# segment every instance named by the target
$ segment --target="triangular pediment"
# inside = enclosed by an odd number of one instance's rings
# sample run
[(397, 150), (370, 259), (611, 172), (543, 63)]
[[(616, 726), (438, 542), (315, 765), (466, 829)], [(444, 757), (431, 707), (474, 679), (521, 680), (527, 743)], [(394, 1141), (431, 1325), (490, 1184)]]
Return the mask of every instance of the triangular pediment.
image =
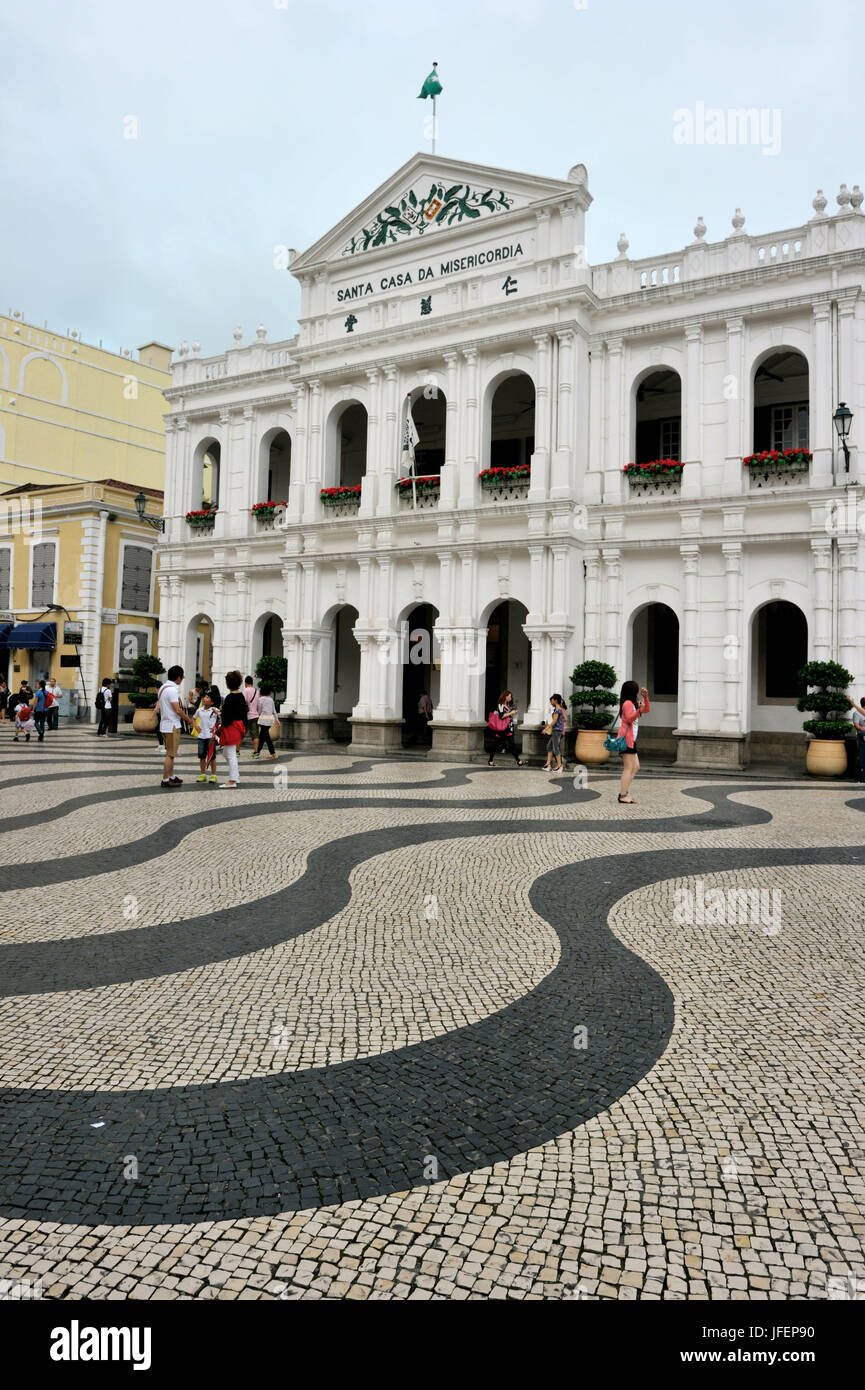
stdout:
[(439, 236), (442, 232), (490, 220), (535, 203), (566, 195), (582, 194), (588, 202), (588, 191), (573, 180), (555, 180), (419, 152), (303, 254), (291, 263), (294, 274), (325, 262), (353, 263), (360, 256)]

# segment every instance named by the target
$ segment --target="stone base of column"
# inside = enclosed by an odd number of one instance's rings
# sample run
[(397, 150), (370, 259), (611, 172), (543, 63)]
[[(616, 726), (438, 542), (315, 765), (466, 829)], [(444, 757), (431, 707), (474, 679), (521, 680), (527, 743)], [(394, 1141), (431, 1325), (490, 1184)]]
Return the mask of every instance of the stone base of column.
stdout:
[(276, 746), (284, 747), (288, 746), (300, 749), (307, 749), (333, 745), (333, 735), (334, 715), (299, 716), (295, 714), (285, 716), (279, 715), (281, 730)]
[(485, 724), (475, 721), (463, 723), (455, 722), (439, 722), (434, 718), (431, 725), (433, 736), (432, 751), (436, 755), (463, 761), (484, 753), (484, 742)]
[[(533, 762), (546, 760), (547, 748), (549, 741), (549, 736), (542, 733), (542, 728), (525, 726), (518, 728), (517, 737), (521, 739), (521, 758)], [(563, 761), (568, 757), (567, 738), (562, 751)]]
[(351, 752), (356, 752), (385, 755), (401, 750), (404, 725), (404, 719), (364, 719), (350, 718), (349, 722), (352, 728), (350, 748)]
[(749, 735), (744, 733), (726, 733), (719, 731), (700, 733), (675, 729), (673, 735), (677, 744), (677, 756), (675, 765), (677, 769), (736, 771), (744, 770), (749, 760)]

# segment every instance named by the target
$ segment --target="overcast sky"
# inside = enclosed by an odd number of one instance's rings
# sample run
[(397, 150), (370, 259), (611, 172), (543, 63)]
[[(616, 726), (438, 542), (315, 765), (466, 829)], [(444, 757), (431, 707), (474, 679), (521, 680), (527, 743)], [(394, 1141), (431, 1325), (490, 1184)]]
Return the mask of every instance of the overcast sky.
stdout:
[[(236, 323), (248, 342), (260, 320), (272, 341), (295, 333), (300, 294), (291, 275), (272, 266), (275, 244), (305, 249), (424, 144), (424, 118), (430, 104), (415, 99), (434, 58), (440, 74), (438, 154), (562, 178), (579, 161), (587, 165), (594, 203), (586, 222), (589, 260), (611, 259), (624, 229), (634, 258), (677, 249), (691, 240), (697, 215), (705, 217), (709, 241), (727, 236), (734, 207), (741, 206), (749, 233), (784, 229), (807, 221), (817, 187), (823, 187), (832, 212), (840, 182), (865, 184), (861, 66), (865, 6), (858, 0), (725, 0), (716, 6), (681, 0), (437, 0), (433, 3), (333, 0), (45, 0), (15, 4), (2, 0), (0, 7), (0, 308), (116, 348), (200, 338), (204, 354), (230, 347)], [(699, 124), (699, 102), (707, 110), (757, 106), (765, 111), (764, 135), (754, 144), (731, 143), (736, 131), (720, 130), (727, 143), (681, 143), (684, 110)]]

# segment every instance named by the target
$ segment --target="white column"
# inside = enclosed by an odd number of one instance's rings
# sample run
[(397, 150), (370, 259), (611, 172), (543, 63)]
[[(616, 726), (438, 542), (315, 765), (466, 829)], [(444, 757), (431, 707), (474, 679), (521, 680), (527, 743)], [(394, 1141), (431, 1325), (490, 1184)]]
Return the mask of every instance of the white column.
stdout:
[(623, 496), (623, 469), (626, 462), (625, 454), (628, 447), (626, 430), (630, 430), (630, 422), (625, 416), (623, 375), (624, 355), (623, 339), (619, 336), (607, 340), (606, 404), (605, 419), (607, 433), (604, 488), (604, 503), (615, 504), (621, 501)]
[(309, 395), (307, 383), (302, 381), (297, 384), (295, 395), (295, 416), (294, 437), (292, 442), (291, 469), (288, 503), (287, 519), (295, 523), (299, 523), (303, 515), (308, 462), (308, 421)]
[(583, 499), (587, 505), (598, 505), (602, 501), (604, 486), (604, 472), (606, 453), (607, 427), (605, 411), (604, 370), (604, 358), (603, 345), (599, 342), (592, 347), (589, 363), (589, 420), (588, 429), (581, 432), (581, 438), (585, 439), (587, 453), (585, 462), (586, 470), (583, 479)]
[(855, 676), (861, 669), (858, 635), (858, 562), (859, 540), (858, 536), (838, 538), (839, 572), (839, 648), (838, 661)]
[(702, 459), (703, 333), (701, 325), (688, 325), (685, 330), (685, 379), (682, 384), (683, 396), (683, 416), (681, 433), (683, 445), (682, 458), (686, 465), (682, 473), (681, 494), (683, 498), (694, 498), (700, 496), (702, 491)]
[(306, 457), (306, 477), (304, 491), (304, 507), (303, 520), (310, 522), (318, 521), (321, 517), (320, 494), (325, 467), (322, 422), (323, 399), (319, 379), (312, 379), (307, 383), (309, 392), (307, 416), (308, 438)]
[(727, 542), (722, 545), (725, 567), (725, 629), (723, 653), (724, 665), (724, 708), (722, 722), (722, 731), (739, 733), (744, 731), (742, 727), (743, 700), (742, 695), (742, 560), (743, 552), (741, 542)]
[(809, 424), (810, 446), (813, 456), (810, 478), (811, 487), (831, 486), (834, 425), (831, 418), (834, 412), (833, 393), (830, 305), (818, 303), (813, 309), (814, 368), (810, 384)]
[(604, 607), (604, 660), (614, 667), (620, 680), (631, 678), (626, 674), (624, 664), (627, 660), (621, 646), (621, 553), (619, 548), (603, 548), (605, 600)]
[(828, 536), (811, 539), (811, 588), (813, 596), (814, 621), (809, 659), (824, 661), (834, 658), (831, 650), (832, 606), (832, 541)]
[(384, 383), (379, 382), (377, 389), (380, 402), (384, 398), (384, 425), (379, 437), (380, 467), (379, 488), (376, 509), (376, 515), (390, 515), (397, 509), (395, 486), (399, 464), (398, 458), (399, 440), (398, 375), (396, 366), (391, 363), (384, 366)]
[(742, 317), (732, 317), (726, 320), (727, 337), (726, 344), (726, 371), (722, 390), (726, 406), (726, 441), (723, 485), (725, 494), (739, 495), (745, 491), (745, 470), (742, 464), (743, 457), (753, 451), (749, 441), (746, 445), (744, 426), (744, 404), (746, 393), (746, 383), (744, 379), (744, 321)]
[(551, 473), (550, 495), (552, 499), (569, 497), (574, 484), (573, 453), (575, 444), (573, 415), (574, 411), (574, 334), (572, 330), (565, 330), (557, 334), (559, 347), (558, 358), (558, 387), (555, 407), (557, 414), (556, 447)]
[(699, 574), (700, 552), (698, 544), (679, 546), (683, 570), (683, 625), (682, 638), (683, 670), (680, 683), (681, 697), (678, 726), (680, 730), (696, 730), (699, 705), (698, 696), (699, 592)]
[(601, 585), (600, 556), (597, 550), (584, 552), (585, 574), (585, 625), (584, 660), (601, 660), (600, 630), (601, 626)]
[(547, 550), (545, 544), (530, 544), (528, 548), (530, 560), (529, 610), (526, 622), (535, 625), (544, 623), (547, 615), (546, 590), (546, 562)]
[(546, 500), (549, 488), (550, 472), (551, 340), (549, 334), (538, 334), (534, 339), (536, 352), (535, 389), (535, 431), (528, 501), (533, 502)]
[(458, 504), (460, 508), (474, 507), (477, 493), (480, 451), (480, 422), (478, 406), (478, 353), (476, 348), (465, 348), (463, 352), (463, 361), (461, 369), (463, 396), (462, 407), (461, 456), (459, 462), (460, 483)]
[(379, 493), (378, 501), (381, 508), (386, 508), (389, 500), (392, 504), (395, 478), (391, 475), (389, 491), (385, 492), (382, 486), (383, 461), (381, 455), (380, 409), (380, 375), (377, 367), (366, 371), (369, 386), (368, 391), (366, 466), (365, 475), (362, 480), (361, 499), (358, 516), (367, 519), (376, 515), (377, 489)]
[[(840, 301), (838, 307), (838, 392), (840, 401), (845, 401), (855, 414), (857, 397), (860, 387), (857, 383), (855, 368), (856, 343), (855, 338), (857, 307), (857, 301), (851, 298)], [(857, 447), (855, 440), (857, 429), (860, 433), (863, 423), (861, 419), (854, 424), (848, 446), (850, 453), (850, 477), (857, 477)], [(843, 450), (838, 448), (838, 466), (839, 476), (843, 469)], [(833, 414), (835, 406), (840, 402), (833, 402)]]
[(233, 636), (228, 608), (225, 578), (223, 572), (215, 572), (212, 579), (215, 603), (215, 611), (213, 629), (213, 644), (212, 667), (216, 683), (222, 685), (225, 673), (234, 668)]
[(233, 449), (231, 437), (231, 416), (228, 409), (221, 409), (218, 414), (220, 443), (220, 460), (217, 475), (217, 508), (214, 524), (214, 539), (226, 538), (230, 533), (231, 523), (232, 501), (230, 483), (232, 465)]
[(459, 427), (458, 398), (458, 355), (454, 350), (444, 354), (447, 373), (446, 404), (445, 464), (442, 471), (439, 509), (455, 508), (459, 491), (459, 460), (460, 456), (458, 431)]

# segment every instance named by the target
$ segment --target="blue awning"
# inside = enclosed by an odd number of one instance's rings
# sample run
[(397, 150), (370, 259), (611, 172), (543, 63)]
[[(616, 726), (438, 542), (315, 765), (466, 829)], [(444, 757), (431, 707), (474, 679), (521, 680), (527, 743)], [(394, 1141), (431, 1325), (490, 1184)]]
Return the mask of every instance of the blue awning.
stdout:
[(6, 641), (7, 636), (11, 631), (14, 625), (11, 623), (2, 623), (0, 626), (0, 649), (8, 649), (8, 645)]
[(55, 650), (57, 643), (57, 624), (46, 622), (33, 622), (13, 625), (0, 640), (5, 648), (10, 650), (25, 649), (46, 651)]

